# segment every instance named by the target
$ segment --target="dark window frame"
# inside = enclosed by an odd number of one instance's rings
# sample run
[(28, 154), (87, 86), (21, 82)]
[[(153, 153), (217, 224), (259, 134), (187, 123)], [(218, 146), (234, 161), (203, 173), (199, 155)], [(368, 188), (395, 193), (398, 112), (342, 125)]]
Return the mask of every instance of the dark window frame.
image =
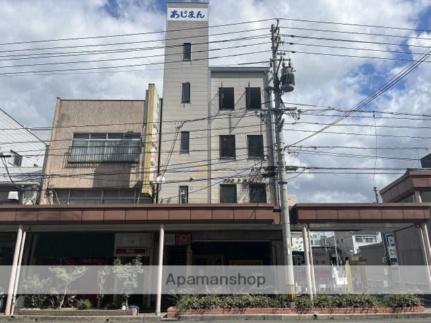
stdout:
[[(180, 134), (180, 153), (182, 154), (186, 154), (190, 153), (190, 132), (188, 131), (181, 131)], [(187, 135), (187, 140), (185, 141), (186, 138), (184, 137), (183, 136)]]
[[(265, 183), (251, 183), (253, 184), (249, 184), (249, 202), (252, 203), (267, 203), (267, 194), (266, 190), (267, 188)], [(263, 196), (260, 200), (259, 196), (254, 193), (253, 195), (253, 188), (255, 189), (257, 188), (261, 189), (263, 188), (262, 193), (263, 191)]]
[(191, 57), (192, 53), (191, 52), (192, 48), (192, 44), (190, 43), (183, 43), (183, 61), (191, 61)]
[[(220, 184), (219, 191), (220, 204), (221, 203), (238, 203), (237, 196), (237, 185), (235, 184)], [(230, 192), (224, 193), (228, 195), (224, 196), (224, 194), (223, 189), (227, 189), (228, 188), (234, 188), (233, 193), (235, 193), (233, 195), (231, 194), (232, 192)], [(231, 201), (228, 196), (232, 196), (233, 198)], [(227, 197), (227, 201), (226, 199)]]
[(190, 103), (191, 101), (191, 86), (190, 82), (183, 82), (182, 85), (182, 90), (181, 103)]
[[(220, 135), (219, 138), (219, 158), (222, 159), (236, 159), (236, 140), (235, 135)], [(230, 142), (226, 143), (226, 147), (223, 143), (224, 143), (224, 139), (233, 139), (233, 142)], [(229, 153), (229, 151), (231, 148), (233, 152)]]
[[(179, 204), (188, 204), (189, 202), (189, 186), (185, 185), (180, 185), (179, 188)], [(184, 201), (182, 199), (182, 189), (185, 189), (186, 197)]]
[[(261, 88), (259, 87), (247, 87), (246, 90), (246, 109), (249, 110), (257, 110), (261, 109), (262, 105), (261, 98)], [(257, 94), (257, 97), (252, 97)]]
[[(251, 159), (259, 160), (264, 159), (264, 147), (263, 143), (264, 143), (263, 139), (263, 135), (247, 135), (247, 146), (248, 158)], [(259, 138), (260, 140), (260, 142), (259, 153), (253, 154), (251, 154), (251, 150), (252, 146), (251, 140), (254, 138), (255, 139)]]
[[(220, 87), (219, 90), (219, 110), (235, 110), (235, 94), (234, 87)], [(229, 102), (225, 102), (230, 99), (232, 99), (231, 100), (230, 104), (226, 104)], [(229, 96), (229, 98), (226, 97)]]

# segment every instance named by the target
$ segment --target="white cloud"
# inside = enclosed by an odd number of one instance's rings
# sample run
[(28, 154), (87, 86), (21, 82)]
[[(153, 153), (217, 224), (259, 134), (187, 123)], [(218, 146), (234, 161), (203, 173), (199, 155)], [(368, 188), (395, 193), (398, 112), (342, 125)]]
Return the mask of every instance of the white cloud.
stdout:
[[(103, 8), (107, 0), (81, 1), (2, 1), (2, 18), (0, 22), (1, 42), (21, 40), (42, 39), (156, 31), (164, 29), (164, 14), (156, 10), (157, 1), (120, 1), (117, 18), (111, 16)], [(146, 83), (155, 82), (161, 93), (162, 65), (155, 65), (147, 68), (134, 68), (134, 72), (78, 72), (65, 75), (0, 77), (0, 101), (3, 108), (28, 125), (50, 125), (57, 97), (72, 98), (115, 98), (144, 99)], [(345, 0), (285, 1), (213, 0), (210, 4), (210, 25), (217, 25), (226, 23), (275, 17), (280, 17), (408, 27), (413, 29), (417, 23), (419, 13), (427, 6), (427, 1), (393, 0), (371, 1)], [(388, 70), (395, 74), (400, 68), (390, 61), (298, 54), (291, 54), (296, 70), (297, 87), (295, 92), (285, 98), (285, 101), (312, 103), (326, 106), (330, 105), (350, 108), (363, 98), (362, 87), (377, 88), (376, 78), (362, 71), (360, 67), (365, 63), (374, 67), (376, 74), (385, 76)], [(332, 201), (373, 201), (373, 175), (304, 175), (294, 178), (291, 188), (301, 201), (327, 202)], [(427, 113), (431, 83), (428, 74), (429, 64), (424, 64), (419, 71), (408, 77), (402, 90), (394, 90), (375, 102), (375, 109), (385, 111), (404, 111), (418, 113)], [(286, 27), (323, 28), (342, 31), (379, 32), (414, 36), (415, 32), (316, 24), (287, 21), (281, 21), (284, 33), (376, 41), (401, 42), (398, 38), (345, 34), (324, 34), (320, 32), (294, 30)], [(315, 154), (298, 154), (288, 162), (297, 164), (319, 166), (374, 167), (374, 158), (345, 157)], [(374, 147), (376, 139), (372, 136), (338, 135), (322, 134), (303, 143), (305, 145), (341, 145)], [(378, 139), (378, 146), (428, 146), (430, 141), (421, 140), (383, 137)], [(392, 57), (386, 53), (377, 53), (354, 50), (339, 50), (315, 47), (291, 47), (286, 44), (285, 49), (293, 48), (297, 50), (329, 53), (340, 52), (353, 55), (370, 55)], [(240, 62), (268, 60), (270, 52), (211, 61), (212, 65), (234, 64)], [(397, 46), (339, 43), (295, 38), (293, 42), (399, 50)], [(252, 24), (210, 29), (212, 34), (228, 31), (268, 27), (268, 22), (257, 22)], [(386, 159), (378, 159), (377, 167), (407, 167), (418, 166), (418, 162)], [(421, 157), (426, 151), (381, 151), (377, 154), (386, 156), (415, 158)], [(211, 52), (211, 56), (226, 55), (235, 52), (245, 53), (270, 48), (268, 43), (260, 46)], [(378, 128), (378, 133), (396, 134), (427, 135), (424, 129), (397, 130)], [(373, 133), (375, 128), (365, 127), (334, 127), (329, 131)], [(378, 119), (378, 124), (397, 124), (426, 125), (428, 122)], [(331, 153), (374, 155), (374, 150), (324, 150)], [(376, 175), (376, 185), (380, 188), (387, 184), (396, 175)], [(115, 65), (149, 61), (143, 59), (135, 61), (126, 61), (88, 64), (84, 66)], [(302, 121), (313, 122), (328, 122), (335, 118), (302, 116)], [(290, 143), (303, 137), (305, 133), (287, 131), (286, 140)], [(353, 118), (342, 122), (373, 124), (373, 120)], [(144, 35), (126, 38), (130, 40), (157, 39), (158, 35)], [(317, 130), (320, 126), (306, 125), (297, 125), (293, 128)], [(270, 40), (266, 38), (237, 42), (238, 45)], [(140, 55), (147, 56), (148, 52), (118, 55), (117, 57)], [(430, 44), (426, 41), (411, 40), (409, 44)], [(112, 38), (103, 42), (125, 41), (125, 38)], [(268, 34), (267, 29), (254, 32), (254, 34)], [(32, 47), (41, 47), (47, 44), (32, 44)], [(0, 46), (0, 51), (14, 46)], [(51, 47), (66, 43), (49, 43)], [(78, 56), (67, 60), (78, 60), (83, 58)], [(1, 61), (0, 64), (9, 65), (8, 61)], [(26, 48), (16, 44), (13, 48)], [(162, 50), (149, 53), (160, 54)], [(411, 51), (422, 51), (413, 47)], [(113, 58), (112, 54), (102, 58)], [(153, 62), (162, 60), (156, 57)], [(212, 48), (227, 46), (223, 44)], [(72, 67), (84, 67), (77, 64)], [(227, 36), (213, 37), (219, 39)], [(143, 42), (142, 47), (149, 46)]]

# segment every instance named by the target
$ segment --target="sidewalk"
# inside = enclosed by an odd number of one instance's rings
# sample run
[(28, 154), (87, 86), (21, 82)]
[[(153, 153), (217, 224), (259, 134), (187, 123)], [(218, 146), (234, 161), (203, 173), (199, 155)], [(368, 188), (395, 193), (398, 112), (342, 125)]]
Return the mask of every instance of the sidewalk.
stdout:
[(314, 313), (306, 314), (295, 314), (273, 315), (258, 315), (260, 314), (252, 315), (186, 315), (182, 316), (178, 319), (181, 321), (208, 321), (221, 320), (225, 321), (242, 320), (246, 321), (251, 320), (274, 320), (272, 321), (281, 320), (293, 321), (312, 320), (340, 320), (344, 321), (357, 320), (361, 320), (396, 319), (428, 319), (431, 323), (431, 309), (429, 309), (425, 312), (419, 313), (393, 313), (371, 314), (312, 314)]

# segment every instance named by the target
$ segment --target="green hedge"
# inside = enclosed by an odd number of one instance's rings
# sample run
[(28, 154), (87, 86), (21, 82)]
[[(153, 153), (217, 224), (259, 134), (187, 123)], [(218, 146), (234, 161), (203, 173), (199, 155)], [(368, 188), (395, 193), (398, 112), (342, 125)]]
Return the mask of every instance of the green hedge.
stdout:
[[(418, 296), (409, 294), (397, 295), (390, 295), (383, 297), (365, 294), (355, 295), (317, 295), (312, 303), (308, 296), (300, 296), (295, 299), (295, 307), (300, 311), (308, 309), (312, 307), (325, 308), (341, 308), (345, 307), (366, 308), (371, 308), (381, 306), (393, 307), (394, 308), (419, 306), (423, 303)], [(226, 309), (235, 308), (258, 308), (262, 307), (279, 308), (290, 307), (290, 303), (286, 295), (273, 295), (269, 296), (265, 295), (184, 295), (179, 297), (178, 301), (175, 306), (178, 310), (182, 311), (190, 309), (205, 309), (222, 308)]]
[(399, 294), (397, 295), (388, 295), (384, 297), (382, 301), (383, 305), (395, 308), (401, 308), (418, 306), (422, 305), (422, 299), (419, 297), (415, 295), (409, 294)]
[(287, 307), (290, 303), (285, 295), (276, 295), (272, 296), (258, 295), (205, 295), (201, 296), (197, 295), (185, 295), (180, 297), (175, 306), (178, 310), (197, 309), (203, 309), (222, 308), (226, 309), (235, 308), (252, 308), (269, 307), (273, 308), (278, 307)]

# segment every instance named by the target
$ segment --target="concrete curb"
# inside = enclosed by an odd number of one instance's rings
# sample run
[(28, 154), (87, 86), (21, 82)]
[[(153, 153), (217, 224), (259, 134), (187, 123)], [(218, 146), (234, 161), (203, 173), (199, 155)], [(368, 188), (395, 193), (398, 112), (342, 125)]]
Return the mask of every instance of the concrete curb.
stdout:
[(397, 313), (363, 314), (320, 314), (316, 313), (302, 314), (272, 314), (238, 315), (182, 315), (177, 319), (181, 321), (195, 321), (200, 320), (204, 321), (223, 320), (227, 321), (238, 320), (340, 320), (344, 321), (358, 319), (395, 319), (426, 318), (430, 318), (431, 322), (431, 312), (427, 311), (428, 312), (414, 313)]
[(155, 322), (160, 322), (160, 318), (153, 316), (142, 315), (134, 316), (47, 316), (37, 315), (33, 316), (21, 315), (20, 315), (10, 317), (6, 316), (0, 316), (0, 323), (8, 322), (9, 323), (14, 322), (18, 323), (25, 322), (43, 322), (47, 323), (66, 322), (71, 322), (106, 323), (132, 323)]

